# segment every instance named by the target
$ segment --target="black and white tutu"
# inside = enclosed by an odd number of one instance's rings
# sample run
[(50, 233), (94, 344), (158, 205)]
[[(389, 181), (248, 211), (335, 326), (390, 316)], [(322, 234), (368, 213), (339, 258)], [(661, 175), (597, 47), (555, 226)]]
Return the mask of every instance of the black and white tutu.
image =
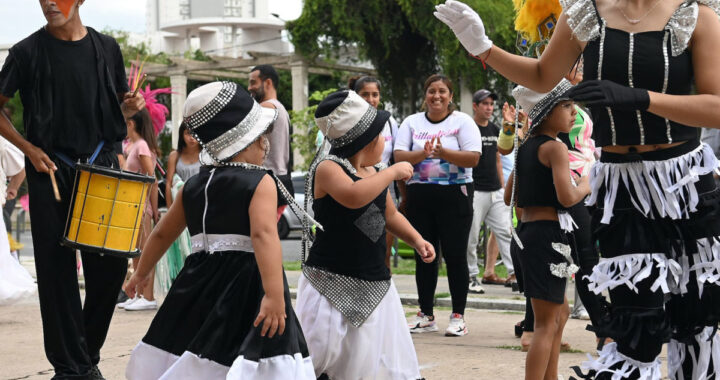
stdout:
[(286, 328), (283, 335), (270, 338), (260, 336), (261, 326), (254, 327), (253, 322), (258, 314), (264, 293), (257, 263), (252, 253), (237, 251), (216, 252), (211, 254), (201, 251), (188, 256), (185, 264), (153, 321), (146, 335), (133, 351), (126, 372), (127, 379), (256, 379), (260, 380), (315, 379), (312, 363), (300, 325), (292, 307), (288, 286), (285, 279)]

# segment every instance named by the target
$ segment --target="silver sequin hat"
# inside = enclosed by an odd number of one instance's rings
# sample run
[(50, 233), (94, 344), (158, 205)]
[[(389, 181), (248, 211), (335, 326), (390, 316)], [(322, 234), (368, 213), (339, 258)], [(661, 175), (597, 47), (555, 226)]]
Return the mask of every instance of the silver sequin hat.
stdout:
[(520, 108), (527, 112), (530, 120), (536, 125), (543, 121), (551, 111), (559, 102), (571, 99), (566, 95), (573, 86), (567, 79), (563, 78), (550, 92), (544, 93), (539, 93), (523, 86), (519, 85), (513, 89), (512, 94)]
[(390, 115), (389, 111), (377, 110), (355, 92), (351, 90), (340, 90), (329, 95), (319, 104), (315, 114), (315, 123), (331, 144), (331, 154), (344, 158), (351, 157), (367, 145), (381, 133)]
[(245, 89), (232, 82), (214, 82), (198, 87), (189, 94), (185, 103), (183, 114), (183, 121), (193, 135), (200, 143), (203, 148), (200, 154), (200, 161), (204, 164), (212, 164), (222, 162), (230, 159), (246, 148), (264, 133), (277, 118), (277, 110), (260, 106)]

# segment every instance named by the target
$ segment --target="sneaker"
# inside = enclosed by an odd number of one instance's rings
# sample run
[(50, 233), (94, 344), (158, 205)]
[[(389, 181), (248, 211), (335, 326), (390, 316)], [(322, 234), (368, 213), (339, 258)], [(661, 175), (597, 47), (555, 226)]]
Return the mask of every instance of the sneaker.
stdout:
[(90, 379), (93, 380), (106, 380), (103, 376), (98, 367), (96, 366), (94, 366), (91, 370), (90, 375)]
[(480, 283), (477, 279), (477, 277), (472, 277), (470, 280), (468, 291), (472, 293), (480, 294), (484, 294), (485, 292), (484, 288), (482, 287)]
[(126, 311), (152, 310), (157, 309), (157, 300), (148, 301), (144, 297), (140, 296), (141, 297), (131, 304), (124, 307)]
[(585, 320), (590, 320), (590, 318), (589, 314), (584, 306), (580, 306), (578, 307), (573, 309), (572, 314), (571, 312), (570, 318), (574, 319)]
[(438, 328), (436, 322), (433, 317), (425, 315), (422, 312), (418, 312), (413, 321), (408, 323), (409, 328), (411, 333), (415, 333), (432, 332), (438, 331)]
[(122, 309), (138, 300), (140, 298), (137, 296), (133, 298), (129, 298), (123, 302), (118, 303), (117, 302), (116, 307)]
[(462, 336), (469, 334), (462, 314), (452, 313), (450, 317), (450, 322), (448, 328), (446, 329), (445, 336)]

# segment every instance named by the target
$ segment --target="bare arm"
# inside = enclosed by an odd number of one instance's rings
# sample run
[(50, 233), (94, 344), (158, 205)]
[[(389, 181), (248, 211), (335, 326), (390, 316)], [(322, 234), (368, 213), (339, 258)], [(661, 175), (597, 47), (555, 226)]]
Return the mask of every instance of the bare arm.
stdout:
[(440, 152), (435, 156), (444, 160), (459, 167), (467, 168), (471, 168), (476, 166), (479, 161), (480, 157), (480, 153), (471, 151), (461, 151), (444, 148), (441, 148)]
[(140, 285), (149, 280), (149, 276), (158, 261), (186, 227), (186, 223), (182, 199), (182, 189), (178, 193), (177, 201), (152, 231), (147, 241), (142, 249), (143, 251), (137, 269), (125, 287), (125, 291), (131, 298), (134, 297), (136, 286)]
[(570, 176), (568, 152), (567, 148), (563, 143), (556, 141), (550, 141), (541, 145), (538, 150), (538, 157), (541, 163), (548, 166), (552, 169), (553, 180), (559, 203), (565, 207), (570, 207), (581, 201), (590, 191), (588, 177), (583, 177), (579, 182), (577, 187), (572, 184)]
[(720, 21), (715, 13), (709, 8), (705, 6), (699, 6), (698, 21), (691, 42), (691, 52), (696, 86), (698, 95), (672, 95), (650, 92), (650, 104), (648, 111), (662, 117), (690, 126), (720, 128), (720, 116), (717, 111), (720, 107), (720, 78), (717, 74), (717, 66), (720, 61), (720, 41), (717, 37), (720, 33)]
[(177, 160), (179, 159), (179, 155), (177, 151), (172, 151), (169, 156), (168, 161), (166, 173), (165, 198), (168, 209), (173, 203), (172, 196), (172, 188), (174, 175), (176, 171)]
[(399, 162), (404, 161), (408, 162), (413, 165), (417, 164), (421, 162), (426, 159), (430, 154), (424, 150), (413, 151), (395, 150), (394, 155), (395, 162)]
[(328, 194), (332, 196), (335, 200), (347, 208), (356, 209), (366, 205), (377, 197), (381, 192), (385, 190), (392, 181), (403, 179), (409, 179), (413, 171), (412, 166), (405, 162), (398, 163), (385, 170), (379, 172), (357, 181), (353, 181), (338, 164), (332, 161), (326, 160), (319, 164), (315, 176), (315, 198), (320, 198)]
[[(24, 153), (31, 161), (37, 171), (46, 173), (50, 170), (56, 170), (57, 168), (51, 159), (40, 149), (25, 139), (14, 127), (11, 122), (3, 112), (0, 112), (0, 134)], [(0, 108), (2, 108), (10, 99), (0, 94)]]
[(19, 172), (11, 177), (10, 181), (7, 187), (7, 193), (6, 200), (12, 200), (17, 196), (17, 192), (20, 186), (26, 177), (26, 173), (24, 168)]
[[(153, 218), (155, 222), (157, 222), (158, 210), (158, 199), (157, 180), (149, 187), (149, 198), (153, 214)], [(155, 166), (152, 157), (144, 155), (140, 155), (139, 158), (141, 163), (142, 169), (143, 174), (154, 176), (154, 170)]]
[(500, 151), (496, 152), (496, 163), (497, 171), (499, 179), (499, 183), (501, 184), (501, 187), (504, 187), (504, 175), (501, 156)]
[[(506, 205), (511, 206), (511, 199), (513, 187), (514, 179), (514, 170), (513, 170), (510, 175), (506, 184), (505, 183), (504, 201)], [(517, 187), (515, 190), (517, 191)]]
[(277, 208), (277, 189), (274, 181), (269, 175), (265, 175), (258, 185), (251, 200), (249, 208), (251, 239), (265, 294), (261, 304), (261, 309), (255, 322), (255, 327), (264, 320), (262, 335), (269, 332), (269, 337), (274, 336), (276, 331), (280, 336), (284, 333), (285, 317), (284, 283), (282, 261), (282, 247), (278, 236), (276, 216)]
[(511, 81), (522, 85), (538, 92), (548, 92), (569, 72), (584, 48), (584, 44), (574, 37), (567, 21), (567, 16), (563, 13), (561, 15), (548, 45), (539, 59), (524, 57), (507, 52), (495, 45), (491, 49), (480, 56), (490, 66), (504, 77)]

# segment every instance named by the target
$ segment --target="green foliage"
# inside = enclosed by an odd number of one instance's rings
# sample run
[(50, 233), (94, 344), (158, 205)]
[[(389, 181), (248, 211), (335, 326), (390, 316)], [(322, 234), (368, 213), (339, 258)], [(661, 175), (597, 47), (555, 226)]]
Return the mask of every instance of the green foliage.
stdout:
[(20, 98), (19, 92), (16, 92), (14, 96), (5, 104), (4, 108), (6, 108), (10, 115), (10, 120), (17, 131), (24, 136), (25, 134), (24, 126), (23, 121), (23, 112), (24, 108)]
[(202, 50), (198, 49), (194, 51), (189, 50), (187, 51), (183, 54), (184, 58), (192, 60), (201, 61), (210, 61), (211, 57), (205, 54)]
[(332, 88), (322, 91), (316, 91), (311, 94), (309, 98), (310, 107), (300, 110), (290, 110), (290, 116), (294, 131), (292, 136), (293, 150), (298, 150), (303, 158), (303, 162), (296, 162), (293, 169), (298, 170), (307, 171), (309, 167), (317, 149), (316, 144), (318, 129), (314, 119), (314, 115), (318, 104), (329, 94), (337, 90)]
[(115, 38), (120, 48), (124, 61), (126, 67), (130, 67), (130, 62), (137, 59), (146, 60), (146, 62), (167, 64), (171, 63), (169, 57), (163, 52), (155, 54), (151, 53), (149, 45), (143, 41), (136, 45), (129, 43), (129, 32), (125, 31), (106, 28), (101, 32)]
[[(441, 71), (457, 83), (461, 80), (473, 90), (483, 87), (491, 87), (499, 94), (508, 95), (509, 83), (491, 70), (485, 71), (479, 62), (467, 54), (452, 33), (450, 29), (433, 16), (434, 7), (440, 0), (366, 0), (362, 1), (344, 0), (306, 0), (301, 17), (286, 24), (296, 51), (309, 57), (321, 56), (332, 58), (357, 48), (360, 58), (368, 59), (376, 68), (379, 78), (385, 82), (384, 95), (404, 114), (415, 112), (422, 102), (422, 84), (429, 75)], [(516, 34), (513, 29), (513, 13), (512, 2), (507, 0), (463, 0), (479, 12), (485, 23), (488, 34), (497, 46), (513, 51)]]

